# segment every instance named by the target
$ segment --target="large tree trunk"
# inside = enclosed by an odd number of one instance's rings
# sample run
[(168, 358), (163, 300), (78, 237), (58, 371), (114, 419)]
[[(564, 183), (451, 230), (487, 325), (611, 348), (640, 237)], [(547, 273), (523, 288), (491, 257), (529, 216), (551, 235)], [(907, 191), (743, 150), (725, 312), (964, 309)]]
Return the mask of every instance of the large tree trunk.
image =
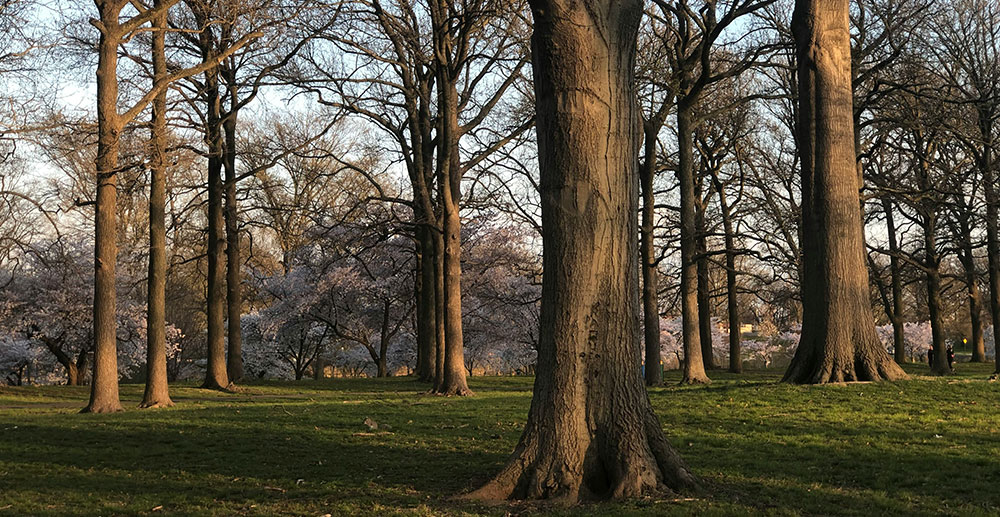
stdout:
[[(207, 297), (207, 361), (206, 376), (202, 388), (228, 390), (229, 380), (226, 365), (226, 350), (224, 321), (225, 301), (224, 243), (223, 186), (222, 176), (223, 162), (223, 142), (218, 67), (213, 67), (205, 73), (205, 96), (207, 103), (206, 140), (208, 148), (208, 239), (207, 256), (208, 260)], [(215, 59), (214, 41), (210, 30), (203, 30), (199, 37), (203, 60), (207, 62)], [(208, 13), (198, 12), (199, 26), (205, 27), (209, 19)]]
[(894, 359), (897, 364), (902, 364), (906, 361), (903, 319), (902, 296), (902, 287), (898, 244), (891, 200), (886, 197), (882, 199), (883, 209), (885, 213), (889, 244), (890, 258), (890, 275), (892, 299), (891, 304), (891, 321), (893, 328), (893, 339)]
[[(439, 394), (464, 396), (473, 394), (467, 385), (464, 357), (461, 300), (461, 252), (459, 202), (460, 174), (457, 157), (457, 140), (454, 136), (457, 129), (457, 118), (445, 121), (446, 128), (445, 133), (441, 135), (443, 142), (451, 142), (446, 153), (440, 153), (438, 158), (450, 162), (442, 168), (445, 172), (439, 179), (440, 199), (443, 209), (444, 255), (443, 259), (444, 315), (444, 365), (442, 382), (435, 391)], [(457, 109), (454, 96), (448, 95), (447, 99), (457, 117)]]
[(792, 26), (797, 46), (799, 93), (798, 142), (802, 165), (803, 328), (799, 345), (783, 380), (798, 383), (889, 380), (905, 378), (906, 374), (891, 359), (878, 340), (872, 315), (859, 205), (859, 183), (855, 159), (850, 58), (849, 0), (796, 0)]
[(693, 488), (695, 479), (667, 442), (644, 389), (638, 367), (640, 360), (638, 256), (638, 186), (636, 168), (638, 119), (634, 102), (633, 69), (637, 29), (643, 11), (640, 0), (588, 1), (565, 4), (558, 0), (538, 0), (531, 2), (535, 25), (532, 41), (541, 183), (544, 270), (537, 373), (526, 428), (509, 462), (493, 480), (469, 496), (476, 499), (545, 498), (569, 501), (637, 496), (652, 490)]
[[(157, 95), (152, 104), (149, 216), (149, 254), (147, 287), (147, 375), (143, 398), (140, 404), (140, 408), (168, 407), (173, 405), (168, 389), (165, 334), (165, 296), (166, 266), (165, 231), (166, 165), (165, 161), (166, 145), (166, 89)], [(165, 9), (154, 21), (154, 31), (152, 38), (153, 84), (167, 76), (167, 65), (165, 55), (165, 32), (167, 28), (167, 15)], [(162, 0), (157, 0), (153, 6), (159, 8), (162, 4)]]
[(227, 371), (229, 382), (234, 383), (242, 379), (244, 373), (242, 353), (241, 319), (242, 307), (241, 277), (240, 270), (241, 258), (238, 212), (236, 163), (236, 136), (238, 101), (238, 91), (235, 74), (230, 70), (228, 80), (230, 108), (224, 121), (225, 142), (225, 179), (224, 190), (225, 200), (226, 272), (226, 297), (228, 330), (227, 337)]
[(678, 156), (678, 169), (677, 174), (680, 185), (681, 253), (681, 267), (680, 296), (681, 300), (683, 349), (685, 355), (682, 384), (710, 383), (706, 373), (701, 342), (698, 305), (698, 287), (697, 240), (694, 175), (693, 170), (693, 121), (692, 108), (685, 100), (681, 100), (677, 106)]
[(656, 135), (659, 127), (650, 122), (644, 122), (644, 160), (640, 169), (640, 181), (642, 201), (641, 250), (643, 320), (645, 357), (644, 362), (644, 374), (646, 385), (655, 386), (663, 382), (662, 376), (657, 262), (654, 238), (655, 224), (655, 205), (654, 178), (656, 167)]
[(116, 217), (117, 207), (116, 176), (118, 168), (119, 135), (122, 128), (118, 113), (117, 50), (121, 35), (118, 22), (119, 10), (116, 3), (97, 0), (102, 26), (98, 49), (97, 86), (98, 150), (96, 159), (97, 187), (95, 214), (95, 277), (93, 306), (94, 364), (90, 401), (82, 412), (102, 413), (121, 411), (118, 383), (116, 328), (116, 306), (115, 273), (117, 250), (117, 228)]

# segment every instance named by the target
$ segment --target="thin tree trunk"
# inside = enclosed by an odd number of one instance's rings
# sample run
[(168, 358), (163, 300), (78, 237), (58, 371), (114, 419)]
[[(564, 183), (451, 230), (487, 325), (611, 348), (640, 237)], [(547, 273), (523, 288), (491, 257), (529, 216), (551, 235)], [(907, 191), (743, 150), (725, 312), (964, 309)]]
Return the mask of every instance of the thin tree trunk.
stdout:
[(738, 303), (738, 289), (736, 263), (735, 234), (731, 212), (724, 186), (718, 177), (718, 172), (713, 170), (713, 180), (719, 196), (721, 216), (723, 224), (727, 286), (727, 306), (729, 333), (729, 366), (728, 371), (732, 373), (742, 373), (741, 333), (740, 328), (741, 324)]
[[(168, 407), (174, 405), (169, 395), (167, 375), (165, 330), (166, 234), (165, 215), (166, 181), (166, 90), (164, 89), (154, 99), (152, 105), (149, 213), (149, 253), (147, 289), (147, 375), (143, 398), (140, 404), (141, 408)], [(167, 26), (167, 15), (165, 11), (154, 19), (154, 30), (152, 38), (153, 84), (167, 76), (167, 65), (165, 55), (165, 33)], [(156, 0), (154, 7), (162, 6), (162, 0)]]
[(654, 190), (654, 178), (656, 167), (656, 135), (658, 127), (647, 120), (644, 124), (644, 160), (640, 169), (640, 181), (642, 200), (641, 250), (643, 288), (642, 293), (645, 358), (644, 378), (648, 386), (662, 385), (662, 377), (657, 263), (654, 238), (655, 195)]
[(796, 0), (792, 26), (797, 50), (799, 97), (798, 143), (802, 169), (803, 328), (799, 345), (783, 380), (798, 383), (816, 383), (904, 379), (907, 375), (891, 359), (877, 338), (871, 307), (859, 204), (859, 183), (855, 158), (850, 60), (849, 0)]
[(443, 385), (445, 374), (445, 321), (444, 266), (444, 240), (442, 232), (436, 229), (434, 233), (434, 260), (435, 332), (435, 372), (432, 392), (438, 392)]
[(972, 231), (969, 221), (972, 213), (967, 213), (959, 216), (960, 237), (962, 245), (962, 250), (959, 257), (963, 265), (968, 294), (971, 331), (971, 338), (969, 342), (972, 348), (971, 362), (981, 363), (986, 361), (982, 316), (982, 295), (978, 283), (979, 279), (975, 263), (972, 240)]
[(885, 196), (882, 201), (884, 213), (885, 212), (889, 243), (890, 259), (890, 275), (892, 298), (891, 306), (892, 310), (891, 321), (893, 328), (893, 338), (894, 358), (897, 364), (902, 364), (906, 361), (902, 301), (902, 287), (898, 244), (891, 200)]
[(240, 272), (241, 258), (238, 212), (236, 163), (236, 136), (238, 101), (238, 90), (234, 73), (230, 70), (228, 80), (230, 108), (224, 123), (225, 141), (225, 182), (224, 186), (225, 204), (226, 268), (226, 296), (228, 329), (227, 338), (227, 372), (230, 383), (238, 382), (244, 375), (242, 352), (241, 317), (242, 307), (241, 276)]
[(117, 47), (121, 37), (118, 19), (119, 11), (115, 3), (98, 0), (97, 5), (103, 27), (98, 46), (97, 89), (98, 147), (96, 162), (97, 186), (95, 213), (95, 275), (93, 313), (94, 339), (94, 366), (89, 403), (81, 412), (101, 413), (121, 411), (118, 384), (116, 329), (116, 308), (115, 273), (117, 250), (117, 205), (116, 176), (118, 168), (119, 136), (122, 129), (118, 113)]
[(681, 276), (680, 287), (683, 346), (685, 355), (682, 384), (710, 383), (706, 373), (701, 343), (698, 304), (697, 230), (696, 225), (695, 190), (693, 168), (693, 140), (692, 107), (682, 100), (677, 105), (677, 127), (679, 143), (678, 152), (678, 180), (680, 184), (681, 226)]
[(526, 428), (509, 462), (494, 479), (468, 497), (485, 500), (546, 498), (566, 501), (639, 496), (647, 492), (694, 487), (695, 479), (665, 438), (659, 421), (652, 409), (637, 366), (640, 361), (638, 250), (638, 182), (635, 168), (638, 142), (633, 73), (636, 38), (643, 2), (634, 0), (563, 2), (539, 0), (531, 2), (535, 21), (532, 48), (541, 186), (544, 270), (537, 372)]
[(702, 195), (700, 186), (701, 182), (700, 178), (695, 180), (695, 198), (700, 201), (696, 204), (695, 226), (696, 238), (695, 252), (697, 269), (697, 292), (698, 310), (699, 338), (701, 345), (704, 368), (708, 370), (716, 368), (714, 357), (712, 334), (711, 307), (709, 264), (706, 233), (707, 229), (705, 218), (705, 207), (699, 206)]
[(991, 119), (988, 114), (981, 113), (979, 117), (979, 124), (984, 142), (983, 155), (980, 162), (980, 171), (982, 175), (986, 205), (986, 223), (989, 291), (990, 301), (990, 315), (993, 326), (994, 344), (995, 375), (1000, 375), (1000, 229), (998, 225), (1000, 213), (995, 173), (993, 169), (994, 157), (994, 144)]
[(932, 333), (932, 345), (934, 352), (934, 361), (931, 367), (931, 372), (938, 375), (943, 375), (949, 372), (944, 335), (943, 312), (941, 298), (941, 276), (939, 268), (940, 261), (936, 249), (936, 215), (930, 212), (925, 216), (924, 227), (924, 263), (928, 301), (928, 310)]

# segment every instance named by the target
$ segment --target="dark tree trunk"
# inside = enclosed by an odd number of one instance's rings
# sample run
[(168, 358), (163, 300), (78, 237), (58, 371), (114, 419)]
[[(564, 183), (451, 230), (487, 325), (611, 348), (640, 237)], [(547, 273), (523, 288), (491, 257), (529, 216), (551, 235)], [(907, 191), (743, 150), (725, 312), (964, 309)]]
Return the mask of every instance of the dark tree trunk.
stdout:
[[(226, 365), (226, 351), (224, 317), (225, 309), (225, 260), (223, 247), (225, 243), (223, 205), (224, 189), (222, 175), (224, 157), (218, 67), (211, 67), (205, 74), (205, 98), (207, 103), (206, 140), (208, 151), (208, 237), (207, 256), (208, 260), (207, 289), (207, 360), (206, 377), (202, 387), (223, 390), (228, 389), (229, 381)], [(199, 35), (199, 44), (204, 62), (215, 61), (215, 42), (210, 30), (206, 28)], [(207, 27), (210, 19), (209, 13), (196, 9), (196, 15), (200, 27)]]
[(701, 344), (703, 363), (706, 370), (715, 369), (712, 333), (709, 263), (707, 245), (707, 226), (705, 218), (705, 207), (701, 202), (702, 196), (701, 181), (699, 177), (695, 182), (695, 197), (696, 201), (695, 228), (696, 235), (695, 244), (695, 252), (697, 268), (697, 288), (699, 339)]
[(678, 154), (678, 180), (680, 185), (681, 253), (681, 276), (680, 287), (683, 346), (685, 355), (682, 384), (710, 383), (706, 373), (701, 342), (698, 305), (698, 286), (696, 202), (693, 168), (693, 120), (692, 107), (682, 99), (677, 106), (677, 127), (679, 143)]
[[(164, 89), (153, 99), (150, 147), (149, 242), (149, 254), (147, 288), (147, 375), (143, 398), (140, 404), (141, 408), (168, 407), (173, 405), (168, 388), (165, 331), (165, 297), (166, 265), (165, 232), (166, 166), (165, 160), (166, 146), (166, 90)], [(152, 37), (153, 84), (167, 76), (167, 65), (165, 55), (165, 32), (167, 28), (167, 15), (165, 11), (154, 19), (154, 30)], [(162, 6), (162, 0), (156, 0), (154, 7)]]
[(636, 170), (638, 116), (634, 101), (633, 67), (637, 31), (643, 4), (636, 0), (568, 3), (540, 0), (531, 2), (535, 22), (532, 40), (541, 185), (544, 271), (537, 372), (526, 428), (509, 462), (496, 477), (469, 497), (488, 500), (546, 498), (571, 502), (588, 499), (629, 497), (666, 489), (693, 488), (695, 479), (665, 438), (659, 421), (651, 407), (637, 366), (640, 362), (638, 251), (638, 184)]
[(120, 12), (117, 2), (97, 0), (96, 4), (100, 15), (102, 27), (98, 48), (97, 87), (98, 145), (96, 162), (97, 188), (95, 211), (95, 276), (93, 308), (94, 365), (89, 404), (81, 411), (96, 413), (116, 412), (122, 410), (119, 397), (117, 360), (115, 271), (117, 251), (117, 205), (116, 176), (118, 168), (119, 136), (122, 128), (118, 113), (117, 51), (122, 35), (118, 20)]
[(738, 303), (738, 289), (736, 263), (735, 234), (732, 220), (733, 216), (723, 184), (719, 179), (717, 171), (713, 171), (713, 179), (719, 198), (724, 234), (727, 292), (727, 306), (729, 333), (729, 366), (728, 371), (732, 373), (742, 373), (741, 327)]
[(972, 207), (968, 206), (969, 212), (959, 215), (959, 226), (962, 251), (958, 254), (964, 270), (968, 293), (971, 331), (971, 339), (969, 340), (972, 350), (971, 362), (981, 363), (986, 361), (982, 316), (982, 296), (979, 286), (979, 277), (977, 272), (974, 258), (972, 238), (972, 229), (970, 223), (971, 211)]
[(419, 297), (417, 307), (417, 321), (418, 343), (423, 359), (418, 370), (419, 379), (424, 382), (433, 382), (436, 370), (437, 360), (436, 349), (436, 300), (435, 265), (436, 261), (434, 249), (433, 229), (424, 224), (418, 228), (417, 232), (421, 254), (421, 260), (419, 265), (420, 285)]
[(891, 200), (886, 197), (882, 201), (883, 207), (886, 217), (890, 256), (890, 275), (892, 299), (891, 304), (891, 321), (893, 328), (893, 337), (894, 359), (897, 364), (902, 364), (906, 361), (903, 319), (902, 296), (902, 287), (898, 244)]
[(931, 367), (931, 372), (938, 375), (943, 375), (949, 373), (950, 369), (948, 365), (944, 335), (943, 312), (941, 298), (941, 276), (939, 267), (940, 261), (936, 248), (936, 228), (937, 216), (931, 212), (924, 216), (924, 262), (929, 316), (932, 332), (932, 345), (934, 352), (934, 361)]
[(663, 383), (662, 376), (657, 262), (654, 238), (655, 224), (655, 204), (654, 181), (656, 166), (656, 136), (659, 126), (649, 121), (643, 123), (644, 131), (644, 160), (640, 168), (640, 181), (642, 200), (641, 250), (643, 320), (645, 357), (644, 362), (644, 375), (646, 384), (652, 387)]
[(984, 187), (984, 195), (986, 203), (986, 222), (989, 294), (990, 298), (990, 316), (993, 324), (995, 367), (995, 375), (1000, 375), (1000, 229), (998, 225), (1000, 213), (995, 171), (993, 170), (995, 157), (995, 146), (993, 132), (993, 119), (990, 113), (979, 113), (979, 127), (984, 144), (979, 165)]
[(445, 318), (444, 269), (444, 239), (441, 231), (437, 230), (434, 233), (434, 257), (435, 331), (435, 373), (432, 391), (438, 392), (443, 385), (445, 376), (445, 342)]
[(242, 379), (244, 373), (242, 353), (241, 319), (242, 307), (241, 276), (240, 272), (241, 258), (238, 212), (236, 162), (236, 136), (238, 101), (238, 91), (235, 74), (230, 70), (228, 79), (230, 107), (224, 123), (225, 141), (225, 181), (224, 185), (225, 205), (224, 213), (226, 244), (226, 298), (228, 327), (227, 340), (227, 373), (230, 384)]
[(889, 380), (905, 378), (906, 374), (891, 359), (878, 340), (872, 315), (859, 205), (859, 183), (855, 159), (850, 59), (849, 0), (796, 0), (792, 26), (797, 50), (799, 97), (798, 143), (802, 169), (803, 328), (799, 345), (783, 380), (798, 383)]

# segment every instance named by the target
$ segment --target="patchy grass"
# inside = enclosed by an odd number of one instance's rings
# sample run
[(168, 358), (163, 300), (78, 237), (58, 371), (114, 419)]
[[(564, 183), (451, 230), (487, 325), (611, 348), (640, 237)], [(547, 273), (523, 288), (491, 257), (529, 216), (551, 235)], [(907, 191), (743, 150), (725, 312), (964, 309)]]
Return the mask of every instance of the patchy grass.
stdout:
[[(908, 366), (915, 380), (897, 383), (830, 386), (794, 386), (777, 384), (781, 371), (752, 372), (739, 376), (713, 372), (714, 384), (698, 387), (667, 386), (649, 391), (669, 438), (704, 482), (706, 493), (563, 508), (525, 504), (486, 506), (453, 501), (450, 496), (471, 489), (498, 470), (520, 436), (531, 393), (530, 378), (472, 378), (473, 398), (443, 398), (422, 394), (426, 387), (408, 378), (253, 384), (234, 395), (181, 386), (172, 387), (175, 408), (104, 415), (78, 415), (88, 396), (87, 387), (0, 388), (0, 515), (443, 515), (692, 515), (931, 515), (997, 515), (1000, 509), (1000, 383), (984, 382), (993, 368), (962, 363), (957, 376), (936, 378), (918, 376), (927, 368)], [(133, 409), (141, 398), (142, 386), (122, 386), (123, 404)], [(373, 433), (363, 422), (368, 417), (380, 424)]]

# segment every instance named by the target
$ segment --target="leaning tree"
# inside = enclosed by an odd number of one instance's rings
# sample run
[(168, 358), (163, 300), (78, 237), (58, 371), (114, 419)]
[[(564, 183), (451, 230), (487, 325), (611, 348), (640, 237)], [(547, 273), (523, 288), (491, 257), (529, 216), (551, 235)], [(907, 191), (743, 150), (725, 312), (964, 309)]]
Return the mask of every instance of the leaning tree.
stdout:
[(532, 49), (542, 205), (543, 280), (536, 380), (526, 427), (507, 465), (487, 484), (468, 496), (475, 499), (542, 498), (572, 502), (585, 499), (628, 497), (663, 488), (680, 489), (695, 487), (696, 480), (667, 440), (645, 392), (640, 371), (638, 248), (638, 178), (636, 171), (639, 117), (635, 102), (634, 79), (635, 48), (643, 2), (636, 0), (589, 0), (585, 1), (533, 0), (531, 4), (534, 20)]
[(797, 52), (799, 103), (797, 138), (801, 162), (802, 194), (803, 325), (800, 343), (783, 380), (798, 383), (889, 380), (905, 378), (906, 374), (889, 356), (876, 335), (870, 300), (859, 200), (859, 180), (855, 161), (849, 17), (849, 0), (796, 0), (792, 26)]

